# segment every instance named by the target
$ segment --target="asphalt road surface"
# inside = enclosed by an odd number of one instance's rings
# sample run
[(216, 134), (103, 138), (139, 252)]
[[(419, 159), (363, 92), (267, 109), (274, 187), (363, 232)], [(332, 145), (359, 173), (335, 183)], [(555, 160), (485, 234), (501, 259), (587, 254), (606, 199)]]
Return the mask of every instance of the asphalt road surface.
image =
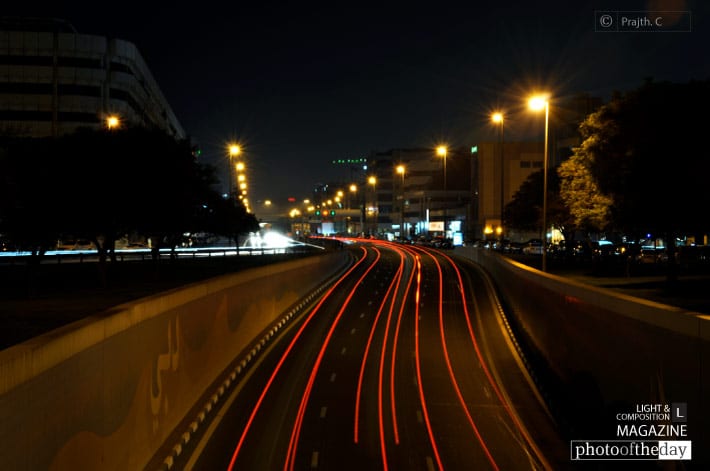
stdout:
[(508, 335), (489, 282), (476, 267), (460, 260), (455, 262), (443, 251), (376, 241), (349, 247), (357, 259), (349, 271), (296, 319), (261, 355), (214, 416), (213, 422), (185, 449), (175, 467), (204, 470), (409, 470), (562, 469), (568, 467), (567, 449), (525, 372)]

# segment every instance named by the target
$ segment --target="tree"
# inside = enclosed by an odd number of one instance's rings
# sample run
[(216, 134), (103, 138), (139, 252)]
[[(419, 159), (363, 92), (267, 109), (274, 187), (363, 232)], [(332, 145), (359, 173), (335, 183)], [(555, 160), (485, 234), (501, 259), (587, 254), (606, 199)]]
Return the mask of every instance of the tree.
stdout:
[[(696, 118), (703, 115), (710, 106), (710, 81), (692, 82), (686, 84), (660, 83), (649, 81), (638, 89), (622, 94), (616, 94), (610, 102), (588, 117), (580, 127), (584, 140), (566, 171), (567, 187), (579, 192), (577, 196), (567, 193), (571, 201), (580, 201), (584, 190), (591, 195), (597, 189), (598, 209), (608, 202), (609, 223), (616, 229), (631, 234), (651, 233), (665, 238), (669, 252), (669, 259), (673, 267), (676, 235), (708, 230), (710, 225), (707, 219), (700, 217), (710, 202), (710, 195), (706, 187), (706, 176), (701, 170), (705, 165), (707, 151), (705, 144), (706, 121)], [(671, 270), (669, 274), (672, 279), (675, 273)], [(575, 210), (578, 217), (584, 215)]]
[[(60, 195), (62, 187), (57, 177), (62, 171), (62, 166), (56, 161), (43, 156), (52, 156), (55, 148), (53, 139), (18, 139), (6, 138), (0, 150), (0, 166), (3, 170), (0, 174), (0, 231), (8, 237), (19, 250), (30, 252), (30, 265), (37, 264), (45, 252), (56, 245), (61, 229), (64, 202)], [(54, 196), (48, 200), (48, 195)]]
[[(210, 203), (221, 199), (212, 187), (215, 182), (214, 170), (198, 163), (189, 142), (176, 140), (161, 131), (137, 128), (111, 131), (82, 130), (76, 133), (58, 138), (6, 138), (0, 145), (0, 164), (3, 171), (0, 175), (0, 232), (7, 235), (22, 249), (31, 250), (37, 264), (45, 251), (54, 247), (59, 237), (70, 235), (90, 239), (96, 246), (100, 256), (99, 273), (105, 283), (106, 257), (115, 258), (115, 240), (128, 232), (138, 232), (153, 239), (156, 256), (159, 247), (175, 247), (183, 233), (200, 231), (214, 223), (205, 217), (203, 209)], [(231, 226), (225, 228), (230, 234), (252, 228), (256, 221), (235, 207)], [(213, 217), (224, 217), (221, 213)]]
[(580, 147), (575, 149), (575, 153), (567, 160), (561, 163), (557, 170), (560, 181), (560, 194), (561, 198), (569, 209), (574, 225), (581, 230), (598, 232), (605, 229), (610, 221), (610, 208), (612, 201), (609, 197), (601, 193), (597, 184), (590, 171), (590, 161), (593, 157), (587, 152), (587, 145), (594, 139), (588, 139)]
[(220, 195), (215, 194), (208, 201), (204, 208), (202, 228), (207, 232), (225, 236), (236, 241), (242, 235), (254, 232), (258, 232), (260, 228), (257, 220), (254, 215), (247, 212), (243, 204), (234, 200), (233, 198), (224, 198)]
[(602, 193), (611, 199), (610, 214), (613, 225), (628, 232), (669, 232), (706, 230), (708, 223), (697, 216), (710, 200), (706, 188), (706, 176), (700, 171), (706, 159), (704, 136), (706, 126), (704, 120), (690, 117), (699, 116), (710, 106), (710, 81), (681, 84), (648, 82), (638, 89), (622, 95), (618, 93), (609, 103), (587, 118), (582, 125), (584, 162)]
[[(505, 226), (515, 229), (526, 231), (541, 231), (542, 225), (543, 192), (544, 186), (543, 177), (545, 173), (541, 170), (529, 175), (514, 195), (511, 201), (505, 206), (504, 217)], [(547, 222), (562, 232), (565, 239), (569, 240), (573, 235), (575, 228), (572, 217), (565, 203), (560, 197), (560, 180), (554, 169), (548, 169)]]

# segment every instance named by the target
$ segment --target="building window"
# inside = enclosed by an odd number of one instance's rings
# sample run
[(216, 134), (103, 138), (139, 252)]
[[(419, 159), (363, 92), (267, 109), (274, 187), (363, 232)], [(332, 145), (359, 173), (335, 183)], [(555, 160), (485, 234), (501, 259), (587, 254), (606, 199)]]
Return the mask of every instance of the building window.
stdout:
[(51, 95), (53, 89), (51, 83), (17, 83), (11, 82), (9, 83), (0, 83), (0, 93), (7, 94), (37, 95)]
[(70, 95), (78, 96), (101, 97), (101, 91), (100, 87), (96, 86), (81, 85), (73, 84), (60, 84), (58, 87), (58, 94), (63, 96)]
[(65, 67), (87, 68), (92, 69), (102, 69), (102, 61), (99, 59), (84, 58), (72, 57), (58, 57), (57, 63), (60, 67)]
[(112, 62), (111, 61), (110, 66), (111, 71), (118, 72), (127, 73), (125, 74), (135, 75), (129, 66), (125, 64), (117, 62)]
[(136, 114), (141, 114), (141, 108), (137, 100), (133, 96), (129, 91), (123, 90), (115, 88), (110, 88), (110, 98), (113, 99), (122, 101), (126, 103), (133, 109)]

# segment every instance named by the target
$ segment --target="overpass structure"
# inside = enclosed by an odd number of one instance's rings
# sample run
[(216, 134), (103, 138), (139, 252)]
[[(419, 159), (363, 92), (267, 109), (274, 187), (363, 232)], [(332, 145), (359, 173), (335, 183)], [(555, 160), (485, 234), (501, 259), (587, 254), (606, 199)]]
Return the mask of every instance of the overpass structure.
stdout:
[[(224, 276), (123, 305), (0, 352), (0, 466), (4, 469), (141, 469), (154, 462), (157, 451), (169, 448), (159, 467), (169, 468), (184, 443), (263, 347), (331, 279), (352, 262), (347, 250), (335, 252)], [(688, 435), (676, 439), (695, 442), (692, 464), (702, 467), (710, 462), (706, 445), (710, 440), (710, 407), (702, 403), (710, 394), (710, 317), (572, 282), (528, 268), (487, 251), (465, 247), (454, 254), (477, 262), (494, 281), (506, 317), (504, 323), (555, 416), (562, 418), (569, 440), (625, 440), (617, 436), (617, 425), (628, 423), (620, 418), (657, 406), (685, 407), (683, 418), (673, 415), (673, 420), (686, 420)]]

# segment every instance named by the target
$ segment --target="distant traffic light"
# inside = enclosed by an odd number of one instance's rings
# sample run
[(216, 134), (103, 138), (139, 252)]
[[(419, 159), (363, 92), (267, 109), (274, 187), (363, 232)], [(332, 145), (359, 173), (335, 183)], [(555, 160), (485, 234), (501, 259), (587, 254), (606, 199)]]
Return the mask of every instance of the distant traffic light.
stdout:
[(335, 210), (330, 210), (330, 214), (331, 216), (335, 216), (336, 213)]
[(315, 213), (316, 216), (321, 216), (321, 212), (320, 210), (316, 210)]

